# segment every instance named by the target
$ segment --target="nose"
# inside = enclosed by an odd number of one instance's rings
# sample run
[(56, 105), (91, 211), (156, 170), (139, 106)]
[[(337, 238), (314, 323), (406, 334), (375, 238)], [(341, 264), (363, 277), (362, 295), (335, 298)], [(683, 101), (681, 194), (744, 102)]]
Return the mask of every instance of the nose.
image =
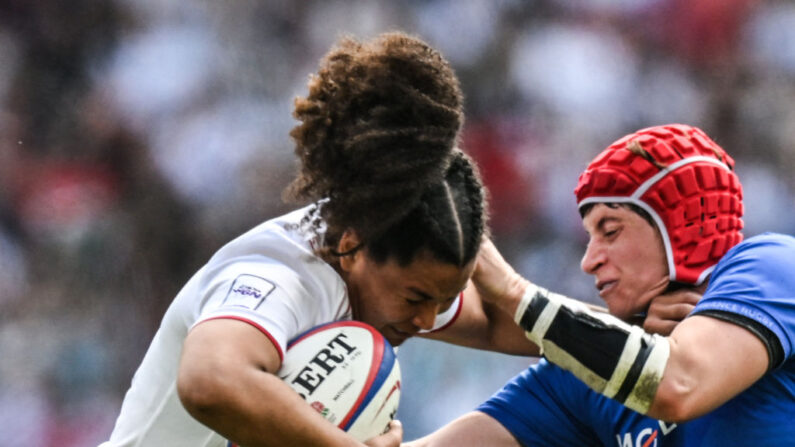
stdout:
[(423, 330), (429, 330), (433, 329), (436, 316), (440, 308), (440, 305), (430, 301), (427, 301), (418, 306), (418, 310), (412, 321), (413, 324)]
[(591, 240), (588, 244), (581, 260), (580, 266), (582, 271), (588, 274), (595, 274), (599, 267), (604, 264), (606, 257), (603, 247)]

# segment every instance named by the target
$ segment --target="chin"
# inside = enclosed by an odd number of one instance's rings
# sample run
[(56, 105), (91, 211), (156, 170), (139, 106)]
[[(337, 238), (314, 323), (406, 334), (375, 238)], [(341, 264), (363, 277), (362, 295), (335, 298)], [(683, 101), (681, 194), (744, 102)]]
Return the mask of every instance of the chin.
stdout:
[(394, 336), (385, 336), (385, 337), (393, 347), (397, 347), (404, 343), (409, 337), (402, 336), (396, 335), (392, 335)]
[(393, 348), (395, 348), (401, 345), (405, 342), (406, 339), (399, 339), (395, 340), (391, 339), (387, 339), (390, 343)]

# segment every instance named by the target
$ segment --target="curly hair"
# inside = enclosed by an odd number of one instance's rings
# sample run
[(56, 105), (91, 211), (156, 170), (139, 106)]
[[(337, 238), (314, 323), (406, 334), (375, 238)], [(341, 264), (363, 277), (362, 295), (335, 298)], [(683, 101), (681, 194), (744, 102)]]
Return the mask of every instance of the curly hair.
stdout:
[(428, 249), (438, 260), (462, 267), (476, 257), (487, 223), (485, 192), (475, 165), (469, 157), (458, 150), (444, 177), (427, 187), (414, 208), (402, 219), (394, 223), (385, 231), (368, 242), (367, 249), (371, 257), (377, 262), (383, 262), (389, 258), (393, 258), (401, 265), (407, 265), (421, 249)]
[[(346, 229), (353, 229), (368, 247), (387, 233), (401, 232), (412, 215), (426, 222), (417, 228), (426, 231), (428, 226), (443, 224), (434, 215), (447, 211), (433, 209), (445, 188), (451, 189), (444, 196), (452, 195), (455, 210), (464, 204), (471, 207), (464, 225), (467, 239), (482, 236), (484, 222), (482, 186), (471, 162), (456, 149), (463, 120), (463, 97), (458, 80), (450, 65), (440, 53), (418, 38), (396, 32), (383, 34), (365, 43), (346, 36), (323, 57), (317, 73), (310, 78), (308, 96), (295, 99), (294, 117), (301, 122), (290, 133), (296, 144), (295, 151), (300, 161), (300, 173), (285, 192), (285, 199), (329, 199), (321, 211), (328, 226), (326, 248), (333, 247)], [(445, 256), (450, 259), (459, 262), (458, 256)], [(477, 219), (468, 217), (473, 212), (478, 213)], [(441, 238), (455, 237), (440, 233)], [(445, 222), (445, 229), (455, 222)]]

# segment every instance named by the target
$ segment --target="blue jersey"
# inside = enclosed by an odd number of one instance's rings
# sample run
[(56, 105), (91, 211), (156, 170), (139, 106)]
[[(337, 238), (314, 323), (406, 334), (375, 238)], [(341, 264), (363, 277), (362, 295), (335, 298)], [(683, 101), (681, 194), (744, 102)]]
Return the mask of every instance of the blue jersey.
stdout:
[(705, 294), (692, 313), (722, 319), (743, 326), (758, 336), (766, 346), (771, 360), (771, 369), (755, 384), (707, 415), (679, 424), (662, 422), (632, 411), (619, 403), (593, 391), (569, 372), (543, 360), (514, 378), (477, 409), (496, 419), (512, 433), (523, 446), (613, 446), (626, 447), (683, 446), (795, 446), (795, 356), (792, 351), (795, 341), (795, 237), (768, 233), (746, 240), (729, 251), (716, 266)]

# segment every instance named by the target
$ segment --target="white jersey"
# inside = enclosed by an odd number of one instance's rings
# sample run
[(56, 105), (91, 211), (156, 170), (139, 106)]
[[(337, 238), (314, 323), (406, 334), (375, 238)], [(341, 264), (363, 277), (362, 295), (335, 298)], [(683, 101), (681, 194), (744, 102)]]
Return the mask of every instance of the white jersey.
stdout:
[[(142, 362), (134, 376), (109, 441), (99, 447), (144, 446), (194, 447), (225, 446), (226, 442), (222, 437), (191, 417), (183, 407), (176, 392), (177, 369), (184, 339), (191, 328), (202, 321), (218, 318), (237, 319), (248, 323), (260, 330), (272, 341), (282, 357), (289, 340), (309, 329), (323, 323), (352, 319), (352, 313), (345, 283), (333, 268), (314, 253), (312, 247), (322, 242), (322, 237), (309, 222), (320, 219), (315, 206), (309, 206), (263, 223), (222, 247), (186, 284), (169, 307)], [(460, 296), (451, 308), (436, 318), (435, 328), (448, 326), (461, 308)]]

